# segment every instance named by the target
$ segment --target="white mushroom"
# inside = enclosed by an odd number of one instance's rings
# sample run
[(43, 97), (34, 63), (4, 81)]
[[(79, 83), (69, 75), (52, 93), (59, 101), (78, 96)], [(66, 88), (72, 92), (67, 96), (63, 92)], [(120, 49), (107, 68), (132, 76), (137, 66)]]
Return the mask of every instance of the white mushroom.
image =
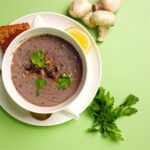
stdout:
[(92, 12), (89, 12), (89, 13), (85, 15), (82, 19), (83, 23), (85, 24), (90, 28), (97, 26), (91, 21)]
[(77, 18), (81, 18), (91, 11), (92, 9), (92, 2), (91, 4), (90, 0), (72, 0), (70, 4), (69, 13), (72, 17)]
[(115, 23), (115, 15), (113, 13), (103, 10), (100, 10), (96, 11), (92, 14), (91, 19), (92, 22), (97, 25), (104, 26), (113, 26)]
[(93, 23), (94, 24), (99, 26), (99, 30), (98, 41), (102, 41), (101, 42), (104, 40), (106, 29), (106, 27), (113, 26), (115, 23), (115, 15), (113, 13), (103, 10), (100, 10), (96, 11), (92, 14), (91, 19), (91, 20)]
[(89, 1), (91, 0), (71, 0), (69, 11), (70, 15), (75, 18), (80, 18), (83, 22), (85, 24), (90, 28), (92, 28), (96, 26), (98, 26), (98, 41), (104, 41), (105, 34), (107, 30), (107, 27), (113, 26), (115, 23), (115, 17), (114, 13), (116, 13), (119, 9), (121, 5), (122, 1), (123, 0), (98, 0), (98, 2), (94, 4), (93, 3), (93, 8), (94, 12), (92, 12), (92, 3)]
[(97, 10), (101, 10), (99, 9), (104, 10), (105, 10), (115, 13), (118, 11), (121, 6), (122, 0), (100, 0), (94, 4), (93, 5), (93, 9), (94, 11)]

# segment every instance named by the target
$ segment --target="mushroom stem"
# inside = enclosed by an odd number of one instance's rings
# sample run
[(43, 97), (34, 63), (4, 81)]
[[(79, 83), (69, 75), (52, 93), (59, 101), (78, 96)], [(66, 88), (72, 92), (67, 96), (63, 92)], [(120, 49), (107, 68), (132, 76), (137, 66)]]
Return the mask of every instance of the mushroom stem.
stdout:
[(94, 11), (98, 10), (103, 9), (103, 7), (100, 1), (96, 2), (95, 4), (93, 4), (92, 8)]
[(104, 41), (106, 32), (107, 30), (105, 26), (99, 26), (98, 29), (98, 36), (97, 41), (102, 42)]

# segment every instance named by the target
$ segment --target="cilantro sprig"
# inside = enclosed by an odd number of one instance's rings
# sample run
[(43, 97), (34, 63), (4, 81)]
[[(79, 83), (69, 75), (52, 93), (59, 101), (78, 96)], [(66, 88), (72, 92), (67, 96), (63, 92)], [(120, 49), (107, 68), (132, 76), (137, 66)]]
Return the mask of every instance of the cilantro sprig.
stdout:
[(44, 58), (44, 54), (45, 55), (43, 51), (42, 50), (38, 50), (38, 51), (33, 52), (31, 56), (31, 61), (33, 65), (36, 65), (40, 68), (44, 68), (46, 66)]
[(100, 132), (103, 136), (108, 137), (116, 141), (123, 140), (123, 138), (121, 134), (121, 131), (117, 126), (115, 122), (118, 118), (125, 116), (129, 116), (135, 114), (137, 111), (137, 109), (132, 107), (132, 105), (136, 104), (139, 100), (137, 97), (131, 94), (126, 98), (124, 102), (117, 107), (114, 107), (114, 97), (111, 97), (109, 92), (106, 93), (105, 91), (102, 87), (98, 89), (96, 96), (95, 96), (93, 101), (89, 108), (90, 108), (90, 112), (92, 113), (93, 119), (93, 126), (90, 128), (89, 129), (90, 132), (96, 131)]
[(71, 76), (72, 75), (63, 73), (62, 72), (61, 77), (60, 76), (57, 80), (57, 88), (60, 89), (66, 89), (70, 86), (71, 82)]
[(41, 89), (46, 86), (47, 86), (47, 80), (45, 79), (41, 79), (39, 78), (35, 80), (36, 92), (36, 96), (39, 96), (40, 94), (40, 89)]

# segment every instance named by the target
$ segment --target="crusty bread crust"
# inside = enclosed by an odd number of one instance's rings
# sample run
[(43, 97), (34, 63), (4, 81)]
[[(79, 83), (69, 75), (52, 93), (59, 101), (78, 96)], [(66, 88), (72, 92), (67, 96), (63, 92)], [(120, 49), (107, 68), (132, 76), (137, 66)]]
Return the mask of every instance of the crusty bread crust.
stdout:
[(2, 50), (5, 52), (6, 49), (12, 40), (18, 35), (31, 27), (29, 25), (28, 23), (21, 23), (23, 24), (18, 24), (3, 26), (0, 27), (0, 45), (2, 46)]

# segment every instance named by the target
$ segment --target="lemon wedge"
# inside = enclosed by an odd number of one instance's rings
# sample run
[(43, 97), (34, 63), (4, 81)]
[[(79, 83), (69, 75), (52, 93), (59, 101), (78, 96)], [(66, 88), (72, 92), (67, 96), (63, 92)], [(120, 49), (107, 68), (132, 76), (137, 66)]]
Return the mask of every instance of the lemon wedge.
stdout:
[(91, 39), (88, 35), (88, 34), (83, 31), (82, 29), (76, 28), (69, 28), (64, 31), (66, 32), (74, 38), (80, 45), (86, 54), (87, 53), (88, 53), (91, 47), (92, 43)]

